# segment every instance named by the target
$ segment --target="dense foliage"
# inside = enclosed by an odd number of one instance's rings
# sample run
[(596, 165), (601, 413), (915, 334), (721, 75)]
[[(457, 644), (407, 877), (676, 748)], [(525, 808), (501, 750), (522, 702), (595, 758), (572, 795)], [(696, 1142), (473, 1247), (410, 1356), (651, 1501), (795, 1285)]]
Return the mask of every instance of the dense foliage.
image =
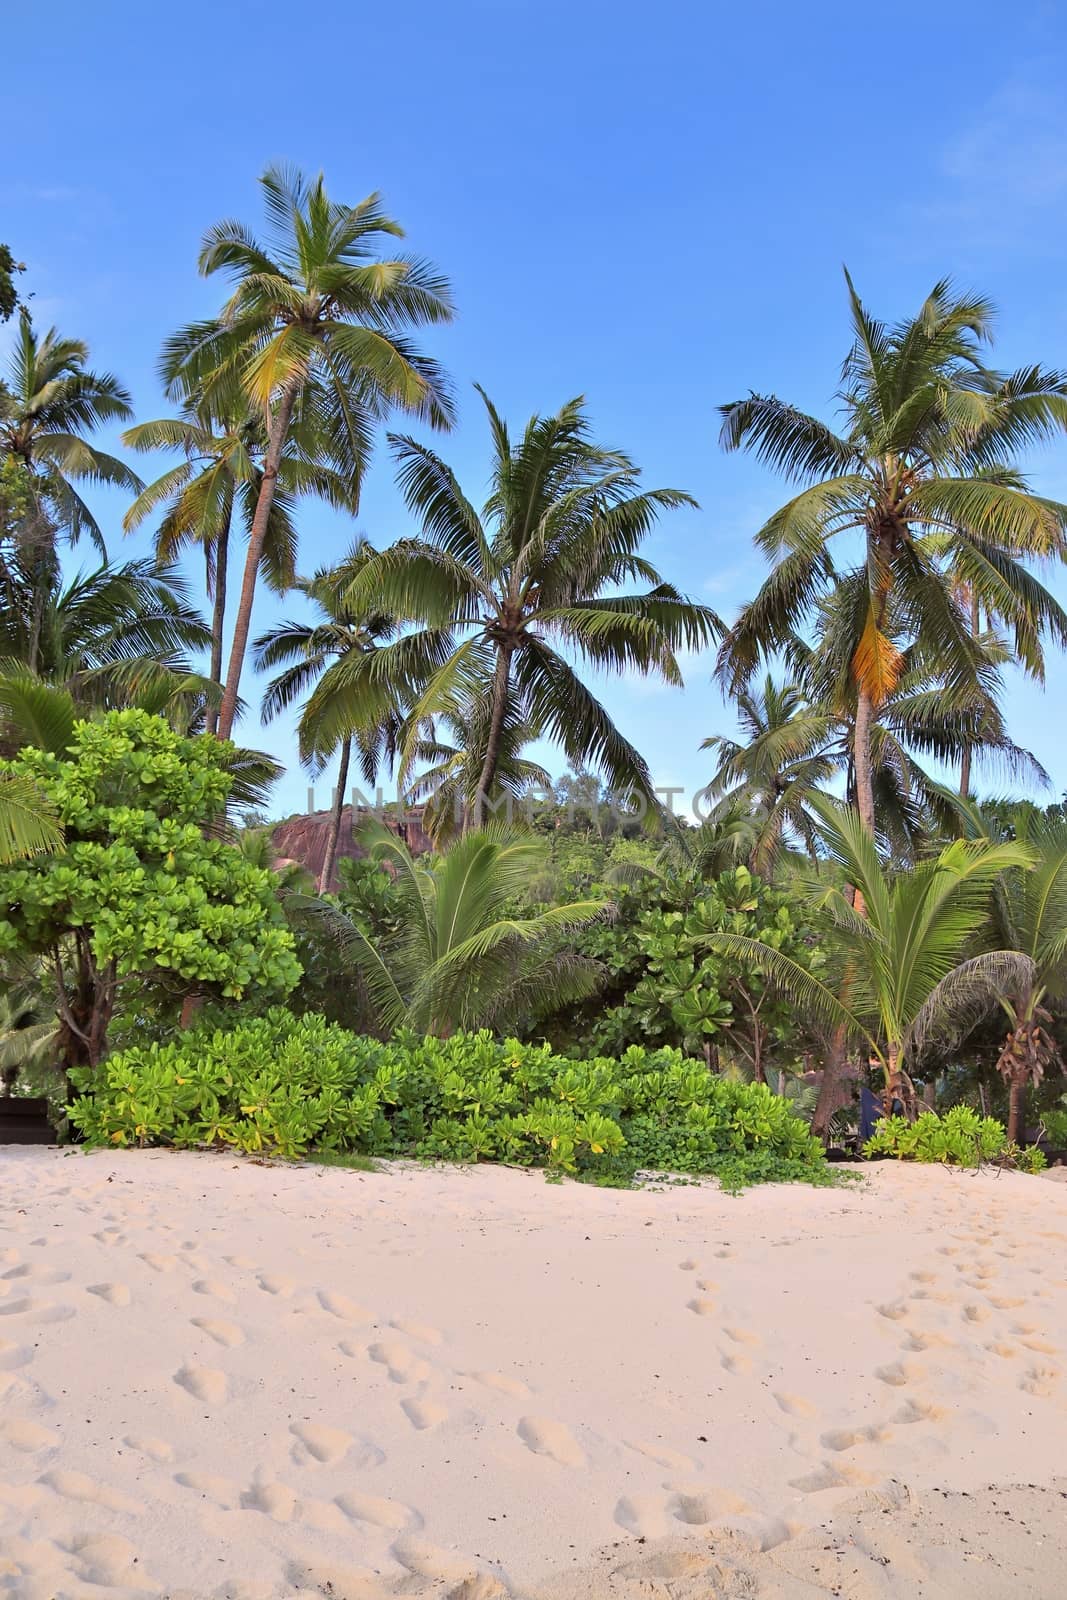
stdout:
[(62, 1058), (68, 1065), (99, 1062), (106, 1050), (108, 1026), (123, 985), (149, 977), (168, 983), (176, 994), (201, 993), (239, 998), (254, 989), (283, 998), (301, 975), (290, 932), (285, 928), (271, 873), (252, 864), (234, 847), (203, 829), (222, 815), (231, 781), (225, 765), (232, 748), (206, 737), (183, 739), (160, 719), (132, 709), (75, 724), (70, 749), (64, 756), (28, 747), (13, 761), (0, 762), (0, 773), (35, 783), (55, 812), (65, 834), (64, 848), (0, 868), (0, 955), (45, 957), (56, 975)]
[(1003, 1125), (994, 1118), (980, 1115), (968, 1106), (959, 1104), (940, 1115), (933, 1111), (925, 1111), (913, 1122), (899, 1116), (884, 1119), (864, 1148), (867, 1155), (887, 1155), (923, 1163), (941, 1163), (975, 1167), (990, 1162), (1017, 1166), (1029, 1172), (1040, 1171), (1046, 1163), (1041, 1151), (1033, 1147), (1025, 1149), (1008, 1140)]
[(71, 1119), (91, 1144), (225, 1145), (295, 1157), (314, 1149), (467, 1161), (500, 1160), (623, 1182), (639, 1170), (716, 1175), (730, 1188), (761, 1179), (829, 1181), (821, 1147), (785, 1102), (763, 1086), (729, 1082), (673, 1051), (632, 1048), (621, 1057), (576, 1061), (556, 1055), (549, 1046), (495, 1039), (486, 1031), (439, 1040), (403, 1031), (387, 1044), (354, 1035), (316, 1016), (297, 1017), (279, 1008), (231, 1029), (196, 1028), (172, 1043), (115, 1051), (98, 1074), (84, 1069), (72, 1075), (80, 1094)]

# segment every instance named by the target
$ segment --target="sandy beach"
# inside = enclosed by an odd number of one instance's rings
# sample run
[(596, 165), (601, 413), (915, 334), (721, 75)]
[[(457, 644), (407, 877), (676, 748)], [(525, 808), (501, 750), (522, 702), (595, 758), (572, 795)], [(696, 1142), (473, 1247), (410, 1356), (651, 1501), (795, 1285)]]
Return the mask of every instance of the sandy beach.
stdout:
[(768, 1186), (731, 1198), (707, 1183), (625, 1193), (549, 1182), (536, 1172), (391, 1166), (369, 1173), (156, 1151), (115, 1154), (7, 1149), (0, 1161), (0, 1593), (30, 1600), (92, 1600), (149, 1595), (188, 1600), (454, 1595), (464, 1600), (746, 1596), (1058, 1596), (1067, 1552), (1067, 1380), (1067, 1185), (1017, 1175), (878, 1165), (844, 1189)]

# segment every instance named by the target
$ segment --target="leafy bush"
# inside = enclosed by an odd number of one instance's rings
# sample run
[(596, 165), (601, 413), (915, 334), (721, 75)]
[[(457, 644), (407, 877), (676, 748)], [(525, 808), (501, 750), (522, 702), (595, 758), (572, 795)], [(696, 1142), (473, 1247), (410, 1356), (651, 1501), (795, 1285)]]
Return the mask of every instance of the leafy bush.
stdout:
[(1067, 1148), (1067, 1109), (1051, 1108), (1040, 1113), (1040, 1120), (1044, 1127), (1047, 1141), (1052, 1149), (1062, 1149)]
[(226, 767), (234, 748), (209, 736), (182, 738), (160, 717), (125, 709), (74, 724), (70, 746), (63, 754), (27, 747), (12, 761), (0, 761), (0, 773), (30, 778), (54, 808), (65, 832), (62, 849), (0, 868), (0, 957), (40, 958), (55, 975), (59, 1007), (59, 1055), (67, 1065), (95, 1064), (104, 1055), (113, 1011), (148, 981), (168, 985), (177, 998), (190, 992), (237, 999), (258, 991), (273, 1001), (286, 996), (302, 972), (276, 898), (274, 877), (204, 828), (221, 817), (233, 780)]
[(630, 1048), (621, 1059), (569, 1060), (545, 1046), (495, 1040), (487, 1031), (439, 1039), (404, 1032), (388, 1043), (352, 1034), (318, 1016), (297, 1017), (279, 1008), (230, 1030), (197, 1027), (173, 1042), (126, 1049), (109, 1056), (101, 1071), (71, 1074), (79, 1094), (70, 1119), (90, 1144), (224, 1145), (297, 1157), (311, 1150), (471, 1161), (500, 1160), (624, 1182), (639, 1170), (716, 1175), (729, 1188), (767, 1179), (830, 1182), (821, 1146), (786, 1103), (764, 1086), (726, 1081), (675, 1051)]
[(1028, 1172), (1040, 1171), (1045, 1165), (1044, 1157), (1036, 1147), (1023, 1149), (1007, 1140), (1005, 1127), (992, 1117), (980, 1117), (970, 1106), (958, 1105), (940, 1116), (932, 1111), (923, 1112), (912, 1124), (900, 1116), (882, 1120), (863, 1150), (867, 1156), (882, 1154), (925, 1163), (940, 1162), (974, 1168), (988, 1161), (1015, 1165)]

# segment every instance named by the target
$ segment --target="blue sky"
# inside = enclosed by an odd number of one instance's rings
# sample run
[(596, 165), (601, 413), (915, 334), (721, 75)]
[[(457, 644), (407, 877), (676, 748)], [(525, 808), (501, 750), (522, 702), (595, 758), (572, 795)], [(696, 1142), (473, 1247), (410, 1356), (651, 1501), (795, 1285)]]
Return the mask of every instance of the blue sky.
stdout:
[[(46, 27), (24, 7), (6, 19), (3, 115), (9, 159), (0, 178), (0, 235), (28, 265), (36, 320), (89, 340), (94, 365), (117, 372), (132, 391), (139, 419), (166, 414), (154, 367), (164, 335), (218, 305), (223, 286), (196, 277), (200, 234), (224, 215), (260, 225), (256, 175), (274, 159), (325, 172), (333, 195), (354, 201), (377, 187), (417, 250), (450, 275), (460, 315), (427, 341), (453, 374), (462, 403), (459, 429), (439, 445), (473, 497), (484, 486), (488, 449), (474, 380), (516, 421), (584, 392), (600, 439), (634, 454), (650, 484), (688, 489), (702, 508), (668, 516), (648, 548), (667, 576), (730, 617), (761, 580), (750, 537), (784, 490), (759, 464), (718, 451), (715, 406), (754, 387), (828, 414), (847, 335), (842, 262), (875, 312), (890, 318), (909, 312), (943, 274), (991, 295), (1001, 308), (998, 362), (1067, 365), (1067, 131), (1061, 115), (1067, 32), (1059, 4), (925, 3), (723, 5), (625, 0), (458, 0), (378, 9), (326, 0), (308, 13), (270, 1), (188, 0), (179, 8), (51, 0)], [(733, 726), (705, 660), (689, 661), (685, 691), (626, 681), (603, 685), (604, 699), (663, 783), (695, 788), (709, 775), (700, 739)], [(1054, 661), (1046, 691), (1011, 681), (1011, 731), (1047, 765), (1057, 791), (1067, 787), (1067, 742), (1054, 731), (1067, 683), (1067, 663)], [(379, 544), (412, 531), (382, 450), (368, 476), (358, 526)], [(302, 565), (307, 571), (343, 552), (353, 528), (310, 503), (301, 517)], [(121, 539), (122, 497), (94, 496), (113, 554), (145, 553), (149, 536)], [(1031, 463), (1040, 490), (1067, 498), (1067, 443)], [(291, 729), (248, 717), (241, 736), (293, 763)], [(294, 765), (277, 794), (276, 813), (302, 808), (306, 782)], [(263, 597), (254, 627), (300, 609)]]

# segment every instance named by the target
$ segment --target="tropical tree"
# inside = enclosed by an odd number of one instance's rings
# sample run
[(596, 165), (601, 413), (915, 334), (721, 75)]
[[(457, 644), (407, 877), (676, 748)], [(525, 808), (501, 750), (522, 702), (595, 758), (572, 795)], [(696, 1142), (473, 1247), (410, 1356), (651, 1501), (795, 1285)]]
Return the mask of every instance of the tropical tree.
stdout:
[[(212, 416), (209, 407), (188, 404), (183, 415), (139, 424), (123, 433), (123, 443), (136, 450), (179, 449), (186, 458), (147, 486), (130, 506), (122, 525), (130, 533), (161, 506), (164, 510), (155, 537), (156, 562), (169, 566), (189, 543), (198, 544), (204, 557), (207, 593), (212, 600), (210, 678), (221, 686), (230, 543), (235, 512), (247, 539), (250, 534), (263, 478), (262, 460), (268, 438), (261, 414), (250, 411), (243, 395), (235, 394), (227, 415)], [(356, 510), (351, 484), (338, 472), (316, 460), (317, 440), (304, 434), (293, 431), (285, 443), (263, 545), (262, 569), (269, 587), (280, 595), (292, 586), (296, 577), (297, 537), (294, 518), (296, 496), (313, 492), (337, 508)], [(216, 706), (208, 719), (212, 732), (219, 716)]]
[(363, 779), (373, 787), (383, 762), (392, 760), (408, 694), (407, 676), (418, 667), (417, 646), (404, 639), (388, 655), (388, 670), (372, 658), (397, 638), (397, 620), (384, 610), (357, 612), (348, 598), (354, 577), (375, 551), (361, 539), (337, 567), (319, 569), (311, 579), (298, 581), (294, 587), (311, 602), (319, 618), (312, 624), (284, 621), (255, 640), (255, 669), (261, 673), (285, 665), (269, 683), (263, 698), (263, 719), (267, 723), (300, 698), (307, 697), (298, 725), (300, 759), (316, 772), (339, 747), (340, 762), (325, 855), (319, 879), (319, 893), (326, 892), (333, 875), (352, 754), (355, 746)]
[[(456, 696), (437, 717), (428, 719), (421, 738), (410, 750), (409, 770), (414, 772), (406, 786), (406, 798), (413, 803), (424, 802), (423, 825), (438, 847), (449, 842), (476, 808), (492, 713), (489, 695)], [(506, 821), (514, 821), (516, 808), (534, 794), (552, 795), (552, 775), (539, 763), (523, 755), (525, 747), (540, 737), (540, 731), (512, 700), (505, 714), (492, 793), (486, 797), (486, 807), (495, 818), (502, 802), (507, 806)]]
[(346, 479), (355, 501), (370, 452), (376, 421), (396, 407), (444, 428), (452, 422), (450, 390), (438, 365), (411, 345), (404, 330), (452, 318), (448, 283), (422, 260), (399, 256), (382, 259), (375, 254), (381, 240), (403, 234), (374, 194), (353, 208), (330, 200), (322, 175), (311, 181), (285, 168), (272, 167), (260, 179), (271, 236), (263, 245), (239, 221), (216, 224), (205, 237), (199, 263), (203, 276), (223, 271), (234, 279), (234, 291), (218, 318), (182, 329), (164, 347), (163, 370), (172, 398), (198, 398), (210, 407), (239, 385), (253, 409), (268, 420), (261, 484), (252, 521), (218, 731), (226, 739), (233, 725), (257, 579), (286, 443), (294, 426), (311, 421), (323, 445), (323, 462)]
[[(1028, 869), (1032, 852), (1019, 843), (957, 840), (912, 867), (897, 871), (886, 865), (856, 808), (839, 806), (827, 797), (814, 797), (811, 803), (820, 820), (824, 857), (840, 881), (826, 881), (826, 874), (798, 887), (810, 905), (818, 910), (824, 948), (839, 959), (836, 980), (831, 982), (764, 941), (733, 933), (708, 934), (698, 944), (732, 959), (748, 960), (806, 1009), (812, 1017), (863, 1041), (884, 1068), (886, 1104), (912, 1101), (908, 1071), (930, 1043), (989, 1010), (1005, 983), (1023, 971), (1024, 964), (1012, 949), (977, 949), (978, 937), (989, 914), (992, 896), (1001, 873)], [(846, 889), (851, 884), (862, 894), (865, 915), (858, 913)]]
[(607, 910), (606, 901), (586, 900), (533, 913), (515, 910), (520, 894), (545, 857), (544, 843), (530, 834), (511, 835), (495, 826), (468, 832), (440, 859), (416, 858), (386, 825), (371, 819), (360, 834), (371, 860), (387, 867), (393, 876), (392, 898), (398, 915), (396, 936), (384, 940), (367, 932), (359, 923), (325, 904), (321, 910), (360, 974), (373, 1003), (380, 1030), (390, 1032), (401, 1026), (445, 1037), (459, 1028), (489, 1027), (527, 1011), (542, 1013), (591, 994), (600, 980), (600, 966), (560, 945), (559, 933), (581, 927)]
[(736, 694), (735, 709), (740, 726), (740, 740), (717, 734), (702, 741), (701, 748), (717, 752), (718, 769), (700, 797), (713, 806), (708, 822), (744, 809), (752, 817), (756, 831), (748, 861), (754, 871), (766, 875), (785, 840), (797, 840), (814, 856), (818, 823), (809, 810), (809, 799), (830, 781), (840, 765), (833, 744), (837, 724), (826, 706), (810, 703), (800, 685), (788, 682), (779, 684), (768, 673), (761, 688), (743, 684)]
[[(26, 308), (21, 309), (6, 385), (0, 385), (0, 457), (13, 457), (31, 477), (35, 494), (43, 497), (72, 544), (85, 532), (106, 559), (106, 549), (99, 525), (73, 485), (78, 482), (110, 484), (133, 493), (141, 492), (141, 481), (124, 462), (94, 446), (87, 437), (102, 426), (127, 420), (132, 414), (129, 394), (113, 375), (88, 369), (88, 347), (81, 341), (62, 337), (54, 327), (39, 337)], [(39, 553), (43, 562), (55, 555), (51, 547)], [(48, 526), (47, 519), (36, 526)]]
[[(638, 551), (661, 511), (695, 503), (678, 489), (641, 490), (638, 470), (628, 456), (593, 443), (582, 399), (570, 401), (551, 417), (533, 416), (517, 441), (482, 390), (493, 443), (491, 489), (480, 516), (450, 469), (431, 449), (409, 437), (390, 436), (405, 500), (422, 525), (420, 537), (399, 541), (370, 562), (353, 587), (358, 604), (373, 596), (401, 618), (439, 630), (460, 629), (464, 637), (428, 682), (414, 710), (412, 728), (454, 703), (456, 695), (488, 693), (491, 709), (472, 825), (493, 788), (509, 713), (530, 722), (561, 743), (569, 761), (597, 766), (617, 789), (634, 788), (648, 804), (656, 805), (649, 769), (563, 654), (571, 650), (600, 671), (658, 673), (667, 683), (682, 686), (677, 650), (702, 648), (720, 628), (714, 613), (677, 592)], [(613, 593), (636, 577), (651, 586), (638, 594)]]
[[(61, 846), (63, 835), (55, 810), (39, 787), (29, 779), (5, 771), (0, 776), (0, 866), (21, 858), (57, 849)], [(2, 709), (2, 691), (0, 691), (0, 709)]]
[(1066, 507), (1033, 495), (1000, 457), (1067, 426), (1067, 377), (1032, 367), (1007, 379), (984, 366), (992, 313), (989, 302), (937, 283), (917, 315), (890, 328), (870, 317), (848, 279), (853, 335), (839, 396), (846, 424), (841, 432), (774, 397), (755, 394), (722, 407), (724, 448), (749, 448), (805, 487), (767, 520), (755, 540), (772, 564), (771, 574), (722, 642), (718, 671), (732, 688), (746, 681), (760, 657), (783, 647), (839, 577), (833, 546), (840, 535), (862, 538), (864, 560), (852, 570), (855, 620), (850, 670), (857, 694), (853, 747), (857, 809), (865, 829), (874, 833), (875, 805), (872, 730), (878, 711), (901, 679), (904, 655), (890, 625), (893, 614), (907, 617), (910, 638), (935, 642), (946, 669), (961, 678), (974, 671), (982, 656), (958, 593), (961, 582), (986, 610), (1015, 626), (1022, 664), (1033, 671), (1034, 658), (1025, 645), (1044, 632), (1067, 642), (1067, 615), (1027, 569), (1024, 558), (1062, 552)]

